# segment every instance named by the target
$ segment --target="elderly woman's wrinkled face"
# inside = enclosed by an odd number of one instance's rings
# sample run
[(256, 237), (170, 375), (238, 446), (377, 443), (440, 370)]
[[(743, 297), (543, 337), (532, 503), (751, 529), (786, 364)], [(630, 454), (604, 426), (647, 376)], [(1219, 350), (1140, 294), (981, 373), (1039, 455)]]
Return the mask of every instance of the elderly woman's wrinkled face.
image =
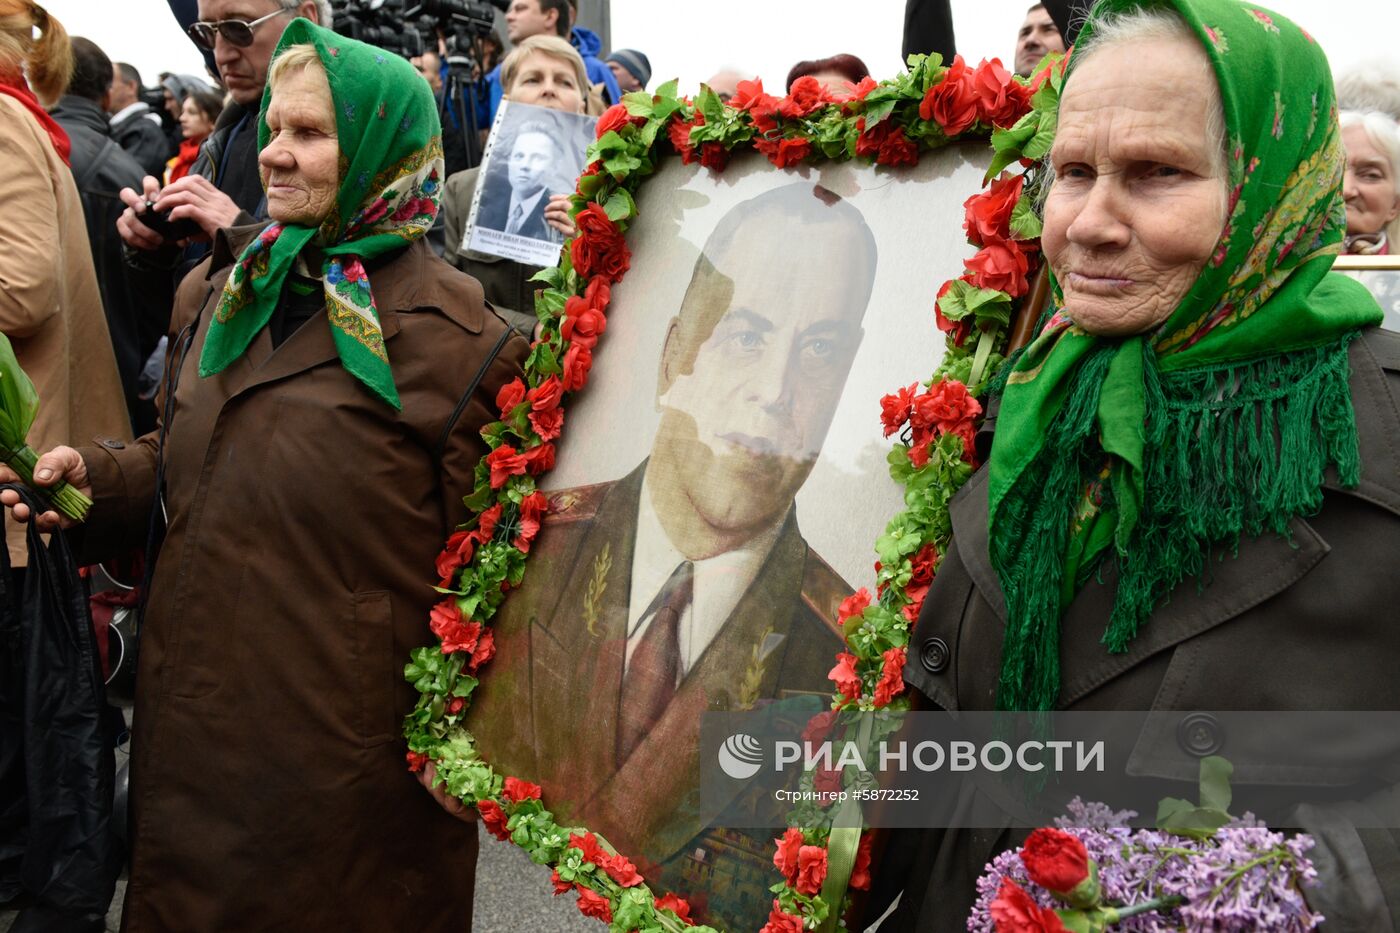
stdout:
[(310, 66), (284, 75), (274, 87), (265, 117), (270, 133), (269, 142), (259, 155), (259, 164), (268, 203), (268, 214), (274, 221), (315, 226), (325, 219), (335, 205), (339, 184), (339, 148), (333, 98), (324, 72), (321, 68)]
[(1226, 204), (1224, 169), (1207, 128), (1212, 109), (1219, 109), (1218, 90), (1203, 51), (1192, 41), (1157, 39), (1126, 42), (1102, 48), (1082, 63), (1068, 80), (1060, 106), (1059, 124), (1051, 156), (1055, 176), (1047, 198), (1042, 242), (1048, 262), (1062, 288), (1069, 317), (1086, 331), (1101, 336), (1123, 336), (1149, 331), (1166, 320), (1191, 287), (1222, 233)]
[(516, 68), (513, 83), (505, 95), (512, 102), (528, 104), (573, 113), (584, 113), (584, 91), (579, 86), (574, 67), (569, 63), (537, 50), (526, 55)]
[(1347, 158), (1343, 191), (1346, 205), (1347, 231), (1349, 235), (1378, 233), (1400, 214), (1400, 194), (1395, 173), (1385, 153), (1376, 147), (1363, 125), (1352, 125), (1343, 129), (1342, 136)]

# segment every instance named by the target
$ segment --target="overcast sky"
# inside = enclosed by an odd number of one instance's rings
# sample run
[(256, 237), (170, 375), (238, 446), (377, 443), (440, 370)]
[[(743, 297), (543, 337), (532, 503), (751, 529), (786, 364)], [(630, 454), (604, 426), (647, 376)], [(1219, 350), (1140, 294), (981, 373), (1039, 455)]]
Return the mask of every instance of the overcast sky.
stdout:
[[(861, 56), (877, 78), (889, 77), (899, 70), (903, 0), (697, 0), (612, 0), (613, 46), (637, 48), (649, 55), (656, 81), (678, 76), (690, 88), (726, 64), (761, 75), (768, 89), (780, 88), (790, 66), (798, 60), (848, 52)], [(160, 71), (203, 73), (202, 59), (175, 25), (164, 0), (45, 0), (45, 6), (74, 34), (94, 39), (112, 58), (136, 65), (149, 85)], [(1298, 21), (1320, 41), (1338, 72), (1348, 63), (1394, 56), (1395, 37), (1400, 36), (1400, 3), (1393, 0), (1275, 0), (1264, 5)], [(1030, 0), (952, 0), (959, 51), (974, 61), (995, 55), (1010, 64), (1015, 34)]]

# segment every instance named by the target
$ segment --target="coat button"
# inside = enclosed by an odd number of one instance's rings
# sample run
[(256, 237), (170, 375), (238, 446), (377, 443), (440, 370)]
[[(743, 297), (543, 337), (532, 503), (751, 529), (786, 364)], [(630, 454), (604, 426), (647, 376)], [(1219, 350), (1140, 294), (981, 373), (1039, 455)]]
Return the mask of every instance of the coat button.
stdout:
[(1182, 718), (1177, 729), (1177, 738), (1179, 746), (1190, 755), (1201, 758), (1216, 754), (1224, 745), (1224, 729), (1214, 716), (1204, 713), (1193, 713)]
[(100, 438), (99, 443), (105, 447), (114, 450), (120, 450), (125, 448), (125, 444), (122, 441), (109, 438)]
[(947, 668), (950, 658), (950, 653), (947, 643), (941, 638), (935, 637), (924, 641), (920, 651), (920, 661), (927, 671), (933, 674), (939, 674)]

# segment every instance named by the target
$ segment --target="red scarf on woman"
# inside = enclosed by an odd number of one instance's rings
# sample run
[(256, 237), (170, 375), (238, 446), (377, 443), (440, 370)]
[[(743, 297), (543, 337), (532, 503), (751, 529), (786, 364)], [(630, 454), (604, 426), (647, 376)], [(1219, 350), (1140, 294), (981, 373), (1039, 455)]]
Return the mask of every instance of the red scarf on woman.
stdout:
[(52, 145), (65, 164), (68, 165), (71, 143), (66, 132), (41, 105), (30, 89), (22, 74), (0, 73), (0, 92), (19, 100), (31, 113), (49, 135)]
[(191, 139), (185, 139), (181, 142), (176, 156), (170, 160), (168, 175), (166, 182), (168, 184), (187, 174), (198, 155), (200, 148), (205, 137)]

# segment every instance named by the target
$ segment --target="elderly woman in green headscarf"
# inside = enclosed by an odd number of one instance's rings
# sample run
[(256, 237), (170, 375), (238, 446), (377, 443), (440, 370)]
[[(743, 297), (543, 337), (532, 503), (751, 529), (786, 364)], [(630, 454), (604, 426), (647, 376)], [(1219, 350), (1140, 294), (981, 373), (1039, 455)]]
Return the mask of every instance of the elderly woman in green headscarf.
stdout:
[[(1237, 710), (1400, 710), (1400, 638), (1394, 627), (1400, 547), (1400, 345), (1376, 327), (1381, 313), (1364, 289), (1329, 270), (1344, 237), (1343, 158), (1328, 65), (1312, 38), (1292, 22), (1236, 0), (1103, 0), (1095, 6), (1071, 56), (1050, 159), (1042, 245), (1056, 286), (1057, 306), (1030, 346), (1011, 363), (990, 433), (989, 461), (952, 503), (953, 538), (912, 636), (905, 679), (932, 706), (948, 710), (1184, 711)], [(929, 831), (891, 841), (876, 883), (904, 898), (885, 930), (962, 930), (985, 863), (1021, 837), (996, 828)], [(1400, 918), (1400, 850), (1395, 833), (1328, 822), (1315, 810), (1297, 819), (1318, 836), (1319, 886), (1307, 891), (1312, 904), (1341, 929), (1391, 929)], [(1209, 717), (1181, 727), (1155, 760), (1117, 761), (1128, 775), (1188, 781), (1174, 795), (1193, 798), (1197, 759), (1237, 748)], [(1335, 764), (1367, 773), (1365, 760)]]
[(287, 26), (270, 73), (259, 124), (260, 163), (272, 224), (220, 232), (210, 260), (187, 276), (176, 301), (160, 431), (129, 445), (113, 440), (86, 449), (57, 448), (39, 460), (38, 477), (64, 475), (96, 500), (80, 542), (92, 559), (145, 543), (151, 511), (169, 519), (154, 567), (142, 636), (132, 748), (132, 857), (123, 928), (129, 932), (293, 930), (461, 932), (470, 928), (477, 831), (441, 808), (407, 771), (400, 723), (416, 697), (401, 673), (410, 650), (429, 643), (435, 561), (443, 541), (468, 516), (462, 502), (486, 448), (479, 430), (496, 417), (496, 392), (519, 374), (528, 347), (485, 307), (480, 286), (436, 257), (423, 239), (438, 210), (442, 175), (440, 129), (431, 92), (407, 61), (298, 19)]

